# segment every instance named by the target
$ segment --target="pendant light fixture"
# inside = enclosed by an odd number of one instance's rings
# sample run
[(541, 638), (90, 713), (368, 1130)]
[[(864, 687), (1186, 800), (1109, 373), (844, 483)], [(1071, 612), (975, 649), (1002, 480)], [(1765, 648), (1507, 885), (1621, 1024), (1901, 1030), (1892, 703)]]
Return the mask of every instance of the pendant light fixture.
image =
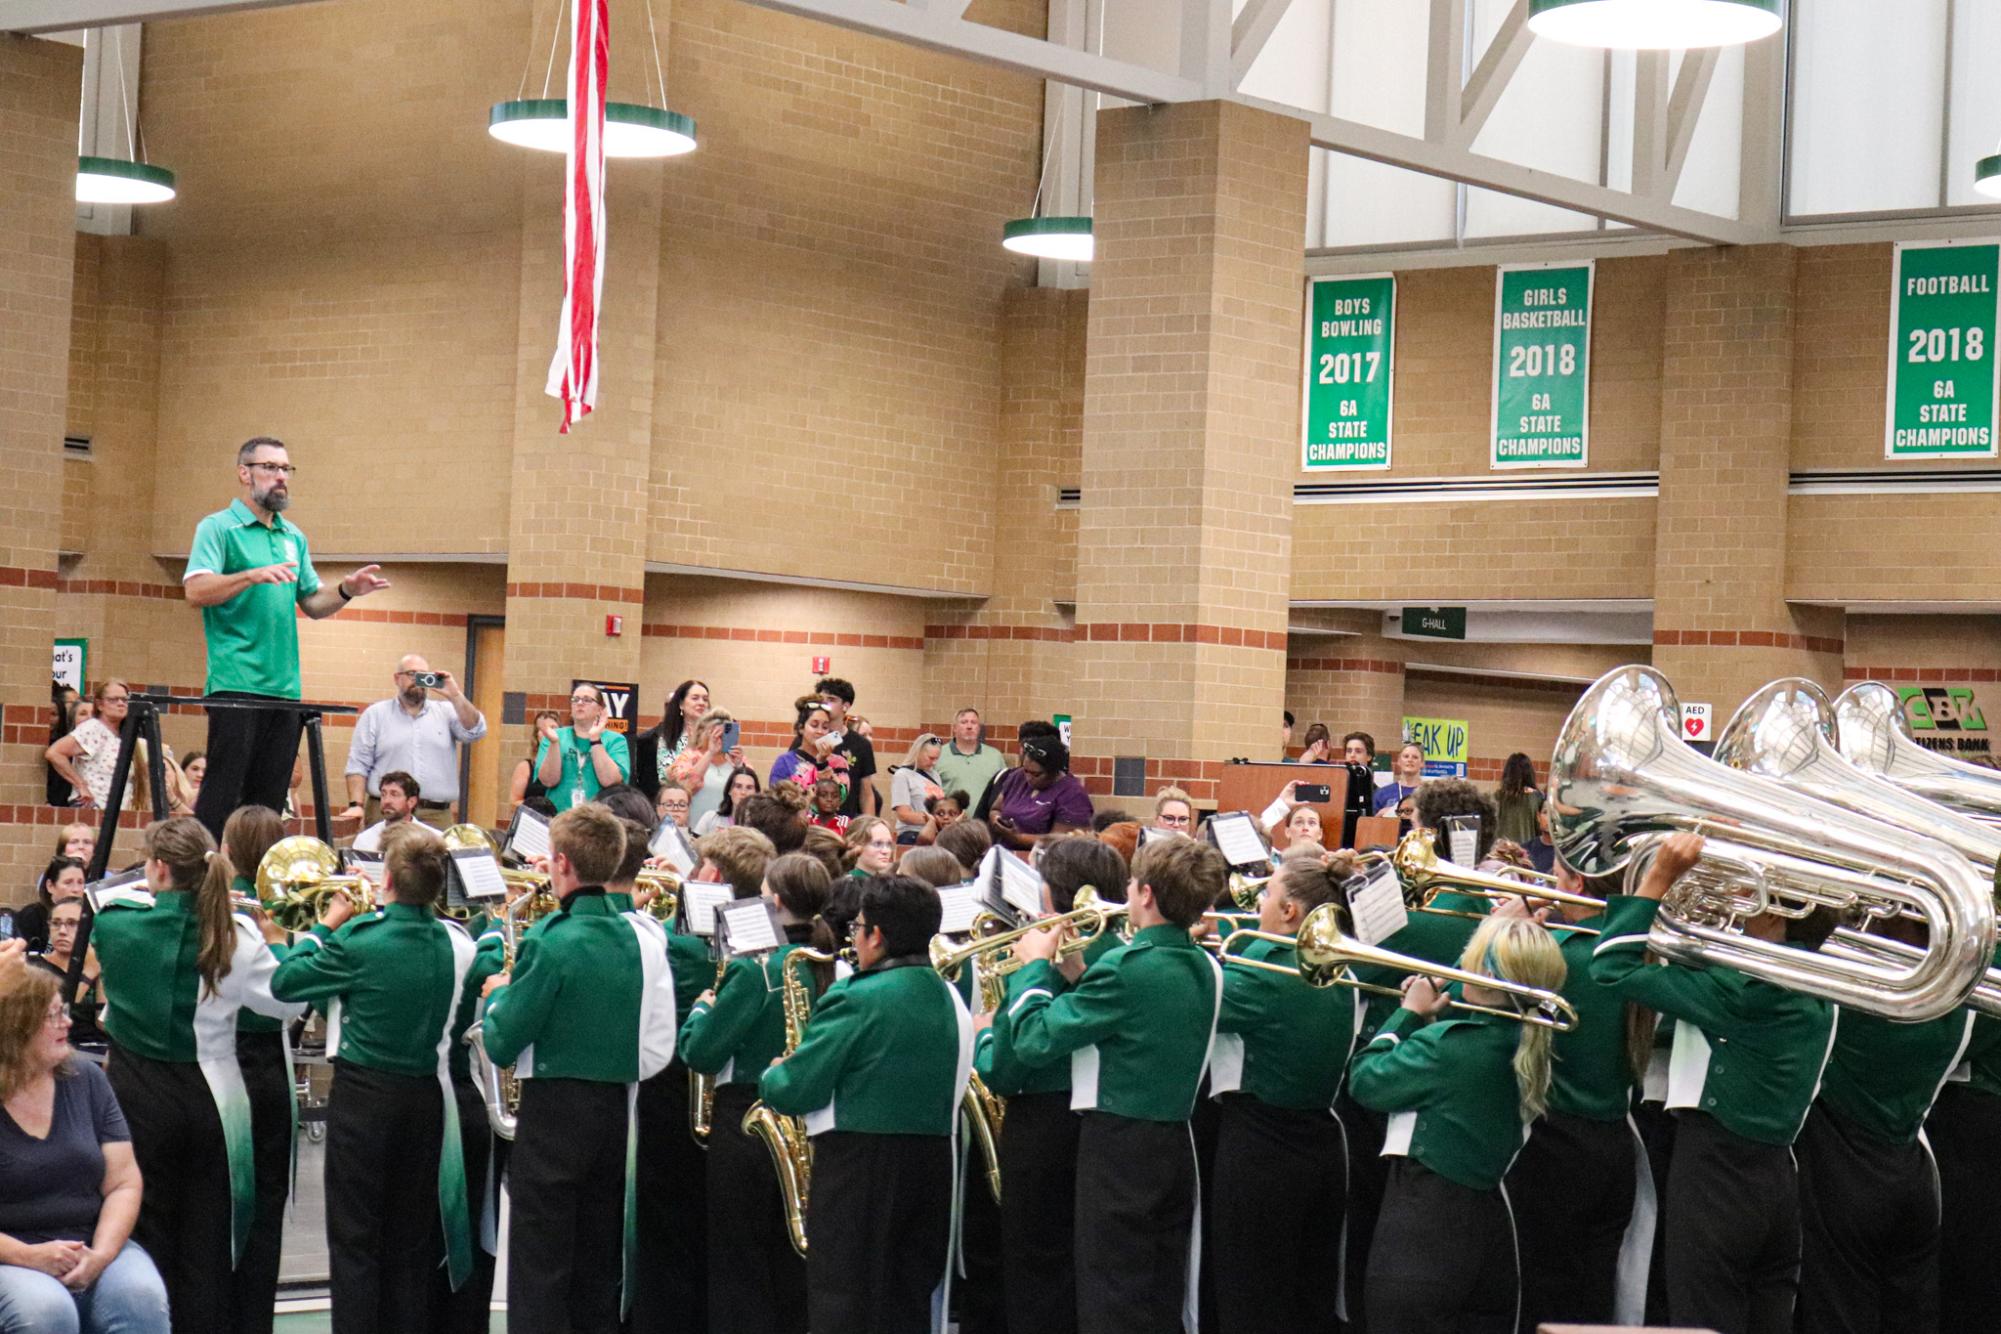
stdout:
[[(667, 108), (663, 66), (650, 1), (646, 6), (659, 104), (606, 101), (603, 148), (607, 158), (660, 158), (678, 156), (694, 151), (698, 147), (696, 120)], [(558, 39), (563, 29), (567, 3), (559, 5), (542, 96), (526, 98), (528, 72), (526, 68), (517, 98), (493, 104), (489, 111), (488, 133), (497, 140), (517, 146), (560, 154), (567, 151), (570, 135), (567, 98), (549, 96)]]
[(1978, 193), (1992, 199), (2001, 200), (2001, 152), (1980, 159), (1976, 164), (1974, 190)]
[(126, 130), (129, 159), (79, 153), (75, 197), (80, 204), (137, 205), (169, 201), (177, 195), (174, 172), (146, 162), (126, 82), (122, 46), (122, 29), (114, 27), (112, 33), (118, 72), (123, 125)]
[(1094, 256), (1093, 219), (1087, 216), (1039, 216), (1039, 210), (1050, 167), (1056, 156), (1055, 146), (1059, 141), (1064, 101), (1059, 97), (1049, 136), (1051, 150), (1045, 157), (1030, 216), (1011, 220), (1003, 224), (1003, 248), (1015, 253), (1040, 259), (1090, 263)]
[(1530, 0), (1528, 26), (1536, 36), (1567, 44), (1610, 49), (1690, 49), (1744, 44), (1776, 33), (1781, 28), (1781, 0)]

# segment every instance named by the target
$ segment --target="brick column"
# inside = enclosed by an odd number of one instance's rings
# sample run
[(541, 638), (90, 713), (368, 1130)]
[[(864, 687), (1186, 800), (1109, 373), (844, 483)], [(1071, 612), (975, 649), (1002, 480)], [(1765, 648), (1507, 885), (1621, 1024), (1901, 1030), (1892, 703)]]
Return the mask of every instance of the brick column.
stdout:
[[(566, 715), (570, 681), (576, 677), (640, 681), (662, 202), (661, 167), (645, 161), (614, 161), (608, 190), (610, 256), (600, 329), (600, 393), (596, 410), (567, 434), (558, 434), (562, 405), (544, 391), (562, 299), (560, 162), (538, 158), (525, 166), (519, 349), (511, 475), (505, 672), (507, 691), (525, 693), (527, 711), (549, 706)], [(504, 753), (526, 753), (529, 729), (525, 720), (508, 729)], [(609, 613), (624, 617), (624, 633), (615, 639), (604, 632)]]
[(1088, 293), (1082, 289), (1012, 288), (1004, 296), (1000, 321), (1003, 387), (993, 505), (994, 565), (987, 598), (973, 609), (937, 612), (927, 617), (923, 718), (948, 725), (959, 707), (979, 707), (991, 727), (1074, 710), (1071, 618), (1056, 602), (1074, 595), (1075, 509), (1057, 509), (1058, 492), (1077, 479), (1081, 453)]
[(1653, 663), (1669, 677), (1682, 699), (1712, 703), (1718, 728), (1749, 693), (1779, 675), (1803, 675), (1838, 687), (1843, 666), (1842, 611), (1790, 606), (1785, 599), (1787, 499), (1791, 433), (1797, 261), (1791, 246), (1680, 249), (1667, 256)]
[(6, 744), (0, 759), (0, 852), (15, 885), (42, 863), (53, 841), (52, 824), (61, 813), (45, 808), (43, 749), (47, 743), (53, 604), (56, 587), (73, 276), (74, 202), (81, 54), (75, 47), (39, 39), (0, 38), (0, 312), (0, 496), (0, 618), (8, 629), (0, 644), (0, 708)]
[(1271, 752), (1284, 702), (1292, 479), (1295, 472), (1308, 133), (1296, 120), (1224, 102), (1108, 110), (1099, 118), (1095, 195), (1096, 259), (1089, 313), (1075, 646), (1079, 771), (1097, 791), (1110, 792), (1114, 758), (1144, 757), (1147, 788), (1181, 779), (1199, 800), (1211, 799), (1221, 760)]

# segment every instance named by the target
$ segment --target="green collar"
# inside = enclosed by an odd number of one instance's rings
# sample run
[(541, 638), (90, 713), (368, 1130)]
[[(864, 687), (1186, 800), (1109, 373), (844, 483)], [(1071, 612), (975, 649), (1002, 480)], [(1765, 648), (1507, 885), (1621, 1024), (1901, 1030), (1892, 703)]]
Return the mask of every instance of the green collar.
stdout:
[(1177, 947), (1191, 949), (1199, 949), (1185, 928), (1169, 922), (1135, 931), (1131, 941), (1134, 946), (1143, 944), (1153, 947)]
[[(239, 497), (231, 502), (227, 512), (239, 526), (248, 525), (265, 526), (248, 504)], [(268, 526), (273, 532), (282, 532), (291, 531), (292, 527), (281, 513), (274, 513)]]
[(377, 911), (385, 917), (419, 920), (428, 920), (433, 918), (435, 914), (429, 905), (421, 906), (395, 901), (386, 901), (378, 905)]
[(609, 900), (602, 886), (586, 886), (575, 890), (562, 901), (563, 910), (572, 915), (587, 915), (610, 916), (617, 915), (617, 909)]

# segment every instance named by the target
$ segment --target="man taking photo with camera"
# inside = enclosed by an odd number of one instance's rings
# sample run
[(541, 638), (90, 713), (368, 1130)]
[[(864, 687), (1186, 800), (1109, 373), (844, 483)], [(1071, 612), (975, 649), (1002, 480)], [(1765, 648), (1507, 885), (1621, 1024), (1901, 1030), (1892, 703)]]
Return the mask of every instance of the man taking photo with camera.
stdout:
[(413, 777), (422, 796), (417, 802), (416, 819), (440, 829), (452, 824), (452, 807), (458, 795), (459, 746), (480, 740), (487, 732), (486, 721), (449, 672), (432, 670), (422, 654), (404, 655), (392, 677), (397, 695), (370, 705), (358, 718), (344, 772), (349, 804), (339, 817), (361, 816), (367, 825), (380, 818), (381, 782), (386, 775), (399, 771)]

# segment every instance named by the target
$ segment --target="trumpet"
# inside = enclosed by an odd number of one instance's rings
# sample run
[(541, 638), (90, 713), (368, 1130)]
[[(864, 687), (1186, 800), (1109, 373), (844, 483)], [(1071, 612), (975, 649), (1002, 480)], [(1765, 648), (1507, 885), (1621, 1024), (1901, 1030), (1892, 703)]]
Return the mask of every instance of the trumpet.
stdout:
[[(1557, 992), (1428, 961), (1362, 943), (1350, 935), (1344, 926), (1345, 908), (1337, 903), (1325, 903), (1308, 914), (1296, 937), (1242, 928), (1220, 942), (1203, 941), (1225, 963), (1297, 977), (1314, 987), (1342, 985), (1377, 994), (1401, 996), (1400, 989), (1356, 980), (1348, 970), (1358, 964), (1385, 967), (1430, 978), (1499, 992), (1530, 1002), (1530, 1008), (1488, 1006), (1457, 997), (1450, 999), (1451, 1008), (1492, 1015), (1561, 1032), (1572, 1031), (1579, 1020), (1573, 1006)], [(1235, 941), (1267, 941), (1295, 947), (1298, 963), (1292, 967), (1244, 957), (1235, 950)]]
[(644, 868), (636, 877), (635, 884), (638, 889), (649, 891), (651, 896), (642, 910), (662, 924), (670, 922), (677, 916), (683, 878), (671, 871), (654, 868)]
[[(1465, 867), (1444, 858), (1437, 851), (1435, 830), (1415, 829), (1401, 839), (1388, 859), (1402, 883), (1407, 904), (1412, 910), (1442, 915), (1478, 918), (1485, 914), (1435, 906), (1437, 894), (1449, 889), (1493, 900), (1518, 896), (1580, 908), (1594, 914), (1605, 911), (1605, 900), (1554, 888), (1554, 877), (1530, 870), (1516, 871), (1520, 875), (1537, 877), (1533, 882)], [(1596, 929), (1564, 926), (1585, 935), (1598, 935)]]
[(1095, 900), (1088, 906), (1083, 904), (1083, 895), (1092, 888), (1087, 886), (1078, 893), (1078, 906), (1067, 913), (1037, 920), (1018, 927), (977, 938), (955, 947), (942, 935), (933, 938), (930, 948), (930, 961), (946, 982), (956, 982), (963, 966), (968, 962), (1009, 949), (1022, 938), (1039, 929), (1064, 927), (1081, 928), (1088, 925), (1088, 932), (1067, 938), (1059, 943), (1057, 957), (1065, 958), (1088, 949), (1102, 936), (1113, 916), (1112, 908), (1123, 909), (1123, 905), (1098, 904)]
[(290, 836), (275, 842), (260, 860), (255, 876), (256, 902), (239, 906), (260, 908), (275, 924), (290, 932), (306, 931), (319, 921), (335, 894), (348, 898), (358, 913), (375, 909), (373, 884), (363, 876), (339, 874), (339, 858), (334, 849), (312, 836)]

